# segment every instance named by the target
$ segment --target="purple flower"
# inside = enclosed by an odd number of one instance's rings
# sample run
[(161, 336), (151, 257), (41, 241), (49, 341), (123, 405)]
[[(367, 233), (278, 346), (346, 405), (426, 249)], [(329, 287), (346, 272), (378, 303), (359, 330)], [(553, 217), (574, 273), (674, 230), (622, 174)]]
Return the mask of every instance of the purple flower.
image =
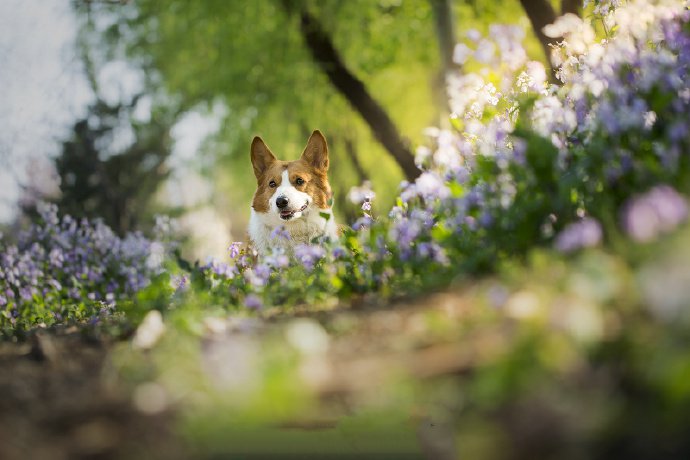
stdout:
[(592, 218), (585, 218), (578, 222), (572, 223), (567, 226), (556, 236), (555, 243), (555, 248), (559, 251), (566, 253), (574, 251), (583, 248), (596, 246), (601, 242), (603, 234), (601, 226), (598, 221)]
[(375, 192), (371, 189), (371, 185), (369, 181), (365, 181), (362, 185), (358, 187), (352, 187), (348, 194), (348, 198), (352, 203), (357, 204), (368, 202), (371, 202), (376, 196)]
[(81, 299), (81, 293), (79, 289), (73, 287), (68, 290), (68, 294), (70, 298), (76, 301), (82, 300)]
[(55, 248), (50, 251), (49, 257), (49, 261), (51, 265), (57, 268), (61, 268), (63, 264), (64, 258), (63, 251), (59, 248)]
[(263, 303), (261, 299), (257, 296), (253, 294), (250, 294), (245, 297), (245, 305), (247, 308), (254, 309), (259, 309), (263, 307)]
[(54, 290), (58, 291), (62, 290), (62, 286), (60, 282), (54, 279), (50, 279), (47, 283), (51, 286), (52, 286)]
[(486, 228), (491, 226), (494, 220), (492, 214), (488, 211), (486, 210), (482, 212), (482, 213), (479, 217), (478, 222), (480, 226)]
[(245, 255), (240, 256), (237, 262), (237, 266), (245, 268), (250, 266), (252, 262), (252, 260), (248, 255), (244, 254)]
[(230, 244), (229, 249), (228, 247), (230, 257), (234, 259), (238, 257), (240, 253), (240, 246), (244, 243), (240, 242), (234, 242)]
[(440, 264), (444, 265), (448, 265), (449, 261), (447, 257), (444, 249), (435, 242), (422, 242), (417, 245), (417, 254), (419, 258), (426, 259), (430, 259)]
[(389, 239), (396, 242), (400, 248), (408, 248), (421, 232), (422, 228), (422, 224), (418, 220), (414, 220), (403, 218), (394, 223), (389, 232)]
[(220, 277), (229, 278), (233, 278), (237, 272), (237, 269), (235, 265), (230, 265), (226, 263), (214, 260), (213, 259), (209, 265), (211, 270), (216, 276)]
[(304, 267), (308, 271), (312, 271), (314, 268), (316, 263), (326, 255), (326, 251), (323, 247), (316, 245), (310, 245), (302, 244), (295, 247), (294, 256)]
[(255, 276), (261, 280), (261, 285), (264, 285), (268, 280), (272, 272), (271, 268), (265, 264), (259, 264), (254, 267), (254, 272)]
[(59, 223), (58, 212), (58, 207), (54, 204), (44, 202), (40, 202), (37, 206), (37, 210), (40, 216), (44, 223), (48, 226), (55, 226)]
[(434, 224), (434, 218), (433, 213), (427, 210), (418, 208), (414, 209), (410, 212), (410, 220), (419, 222), (423, 228), (428, 229), (432, 228)]
[(672, 230), (688, 218), (688, 206), (686, 200), (672, 188), (666, 185), (662, 185), (653, 188), (646, 194), (633, 198), (624, 206), (622, 216), (623, 227), (633, 240), (640, 242), (647, 242), (656, 238), (661, 234)]
[(277, 269), (286, 268), (289, 264), (290, 260), (288, 256), (285, 254), (283, 249), (274, 249), (273, 253), (269, 255), (264, 258), (264, 263)]
[(19, 291), (21, 299), (25, 300), (26, 301), (30, 301), (32, 298), (32, 293), (31, 289), (27, 286), (25, 286), (19, 289), (21, 290)]
[(172, 286), (175, 290), (175, 293), (182, 292), (186, 291), (189, 286), (189, 278), (185, 275), (173, 275), (170, 281)]
[(343, 258), (346, 256), (346, 252), (344, 248), (340, 246), (337, 247), (335, 247), (332, 251), (332, 255), (335, 260)]
[(277, 239), (288, 240), (290, 239), (290, 235), (286, 228), (282, 225), (277, 227), (271, 232), (270, 237), (272, 239)]
[(352, 227), (355, 231), (359, 231), (365, 228), (369, 228), (373, 222), (373, 219), (368, 215), (366, 214), (353, 223)]

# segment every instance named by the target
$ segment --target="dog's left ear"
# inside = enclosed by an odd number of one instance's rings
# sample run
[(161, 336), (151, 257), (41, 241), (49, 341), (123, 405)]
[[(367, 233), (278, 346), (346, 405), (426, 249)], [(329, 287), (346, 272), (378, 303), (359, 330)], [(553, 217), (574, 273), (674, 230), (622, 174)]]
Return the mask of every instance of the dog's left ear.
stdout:
[(329, 163), (328, 148), (326, 140), (322, 133), (318, 130), (314, 130), (309, 139), (306, 147), (301, 156), (301, 159), (308, 163), (317, 170), (326, 173), (329, 167)]

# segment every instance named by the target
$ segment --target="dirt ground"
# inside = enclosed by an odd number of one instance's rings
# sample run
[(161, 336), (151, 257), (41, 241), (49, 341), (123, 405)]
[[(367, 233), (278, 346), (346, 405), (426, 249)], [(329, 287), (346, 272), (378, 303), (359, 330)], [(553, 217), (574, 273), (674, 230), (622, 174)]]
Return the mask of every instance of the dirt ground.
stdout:
[[(116, 374), (109, 355), (116, 343), (85, 335), (75, 329), (36, 332), (24, 343), (0, 342), (0, 460), (122, 459), (244, 458), (189, 451), (175, 432), (175, 413), (171, 411), (148, 415), (137, 410), (132, 401), (131, 388)], [(420, 298), (396, 301), (391, 305), (362, 305), (334, 311), (294, 311), (289, 314), (269, 315), (262, 320), (251, 320), (252, 328), (233, 328), (234, 320), (230, 317), (220, 333), (209, 333), (204, 340), (206, 355), (233, 345), (239, 338), (260, 343), (268, 336), (275, 337), (275, 332), (301, 326), (300, 320), (305, 319), (330, 332), (330, 346), (319, 362), (307, 361), (305, 365), (315, 365), (319, 371), (311, 382), (312, 390), (326, 402), (337, 400), (344, 406), (356, 406), (386, 385), (392, 373), (403, 373), (416, 380), (425, 381), (442, 376), (462, 376), (471, 371), (476, 363), (490, 358), (505, 347), (511, 333), (502, 322), (485, 325), (467, 297), (456, 291), (432, 294)], [(413, 458), (454, 459), (453, 433), (421, 413), (412, 423), (418, 424), (415, 436), (421, 450)], [(313, 419), (288, 421), (280, 429), (316, 431), (332, 428), (338, 423), (338, 418), (331, 420)], [(518, 433), (516, 439), (526, 437)]]
[[(90, 459), (163, 459), (192, 458), (174, 432), (175, 414), (170, 412), (147, 415), (137, 410), (131, 399), (131, 388), (119, 378), (110, 361), (110, 352), (114, 345), (112, 340), (95, 338), (74, 328), (34, 332), (24, 343), (0, 342), (0, 460), (27, 459), (37, 460)], [(346, 323), (347, 332), (334, 341), (328, 361), (335, 364), (314, 390), (325, 396), (358, 394), (382, 383), (385, 376), (371, 369), (386, 369), (393, 361), (420, 378), (455, 372), (468, 366), (472, 360), (467, 354), (449, 353), (447, 344), (424, 343), (430, 337), (424, 327), (419, 328), (421, 315), (431, 311), (443, 312), (443, 317), (462, 315), (463, 306), (455, 296), (437, 295), (422, 302), (403, 303), (381, 310), (367, 306), (348, 311), (279, 315), (258, 321), (250, 334), (252, 340), (260, 341), (265, 331), (282, 327), (297, 318), (309, 317), (329, 328), (339, 329)], [(234, 335), (229, 331), (221, 336), (209, 337), (211, 343), (226, 340)], [(394, 345), (404, 335), (406, 345), (402, 351)], [(367, 372), (367, 378), (362, 378), (361, 372)], [(316, 428), (300, 426), (300, 430)], [(410, 342), (419, 342), (416, 346), (410, 346)]]
[(24, 343), (0, 343), (0, 460), (24, 459), (40, 460), (140, 458), (181, 458), (181, 452), (170, 429), (172, 417), (168, 414), (149, 416), (139, 413), (133, 406), (126, 392), (111, 372), (108, 357), (109, 343), (82, 336), (77, 330), (46, 333), (41, 331)]

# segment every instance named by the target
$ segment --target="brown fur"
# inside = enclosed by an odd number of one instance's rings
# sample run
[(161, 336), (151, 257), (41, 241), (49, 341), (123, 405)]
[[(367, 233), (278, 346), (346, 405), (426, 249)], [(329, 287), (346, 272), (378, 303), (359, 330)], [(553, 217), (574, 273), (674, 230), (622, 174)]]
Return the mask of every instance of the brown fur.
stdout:
[[(270, 181), (275, 181), (277, 186), (281, 185), (283, 171), (288, 170), (290, 182), (299, 190), (309, 194), (317, 207), (323, 209), (330, 208), (329, 203), (331, 196), (331, 191), (327, 175), (329, 166), (328, 149), (326, 141), (322, 134), (317, 130), (312, 134), (300, 159), (290, 162), (278, 160), (260, 137), (254, 137), (251, 148), (251, 159), (257, 181), (257, 190), (253, 199), (252, 205), (256, 212), (266, 212), (270, 209), (269, 199), (273, 194), (275, 189), (269, 186)], [(304, 184), (296, 185), (297, 178), (304, 179)]]

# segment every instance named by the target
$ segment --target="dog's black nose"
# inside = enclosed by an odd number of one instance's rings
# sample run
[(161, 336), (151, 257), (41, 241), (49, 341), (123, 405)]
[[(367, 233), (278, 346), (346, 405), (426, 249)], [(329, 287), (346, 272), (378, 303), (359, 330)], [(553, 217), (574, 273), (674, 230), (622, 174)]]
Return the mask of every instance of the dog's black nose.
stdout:
[(276, 204), (279, 209), (283, 209), (283, 208), (287, 207), (287, 206), (289, 202), (287, 198), (283, 196), (281, 196), (276, 199)]

